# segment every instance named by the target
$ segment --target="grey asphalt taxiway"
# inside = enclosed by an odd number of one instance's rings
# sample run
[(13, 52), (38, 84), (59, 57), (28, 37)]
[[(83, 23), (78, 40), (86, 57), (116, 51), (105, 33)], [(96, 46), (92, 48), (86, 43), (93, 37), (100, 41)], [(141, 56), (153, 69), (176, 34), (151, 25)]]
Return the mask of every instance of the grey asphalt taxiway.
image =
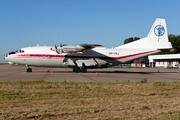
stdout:
[(69, 82), (129, 82), (127, 81), (134, 82), (139, 82), (142, 80), (147, 78), (147, 82), (169, 82), (180, 81), (180, 69), (176, 69), (156, 68), (118, 68), (92, 69), (88, 69), (88, 73), (76, 73), (72, 72), (72, 68), (51, 68), (35, 67), (31, 67), (33, 71), (32, 73), (28, 73), (26, 72), (26, 68), (25, 66), (21, 66), (11, 65), (6, 64), (4, 65), (0, 65), (0, 81), (9, 81), (13, 82), (14, 81), (36, 81), (41, 80), (55, 82), (59, 81), (60, 82), (66, 81)]

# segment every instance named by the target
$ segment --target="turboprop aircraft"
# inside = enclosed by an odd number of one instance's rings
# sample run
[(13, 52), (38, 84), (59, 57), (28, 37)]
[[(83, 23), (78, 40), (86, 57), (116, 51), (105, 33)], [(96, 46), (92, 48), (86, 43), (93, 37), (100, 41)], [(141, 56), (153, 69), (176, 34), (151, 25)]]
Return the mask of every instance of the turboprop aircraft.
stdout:
[(12, 52), (5, 55), (4, 58), (7, 61), (11, 64), (22, 64), (27, 66), (27, 72), (32, 72), (32, 70), (29, 66), (48, 67), (69, 67), (73, 68), (73, 72), (87, 72), (87, 68), (106, 68), (108, 67), (117, 65), (121, 63), (125, 63), (132, 60), (153, 54), (166, 51), (167, 52), (171, 51), (173, 49), (171, 44), (168, 39), (168, 35), (167, 30), (165, 19), (161, 19), (157, 18), (154, 23), (147, 37), (141, 39), (127, 44), (116, 47), (111, 49), (107, 49), (98, 44), (84, 44), (76, 45), (44, 46), (28, 47), (19, 49), (15, 52)]

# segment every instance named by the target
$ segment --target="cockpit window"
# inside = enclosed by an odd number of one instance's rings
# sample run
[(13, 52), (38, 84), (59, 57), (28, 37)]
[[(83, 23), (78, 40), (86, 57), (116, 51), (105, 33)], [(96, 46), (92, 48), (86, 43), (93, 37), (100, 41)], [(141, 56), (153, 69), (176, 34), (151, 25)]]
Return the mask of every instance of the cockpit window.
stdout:
[(9, 55), (11, 54), (15, 54), (15, 52), (10, 52)]
[(18, 53), (24, 53), (24, 50), (19, 49), (15, 52)]

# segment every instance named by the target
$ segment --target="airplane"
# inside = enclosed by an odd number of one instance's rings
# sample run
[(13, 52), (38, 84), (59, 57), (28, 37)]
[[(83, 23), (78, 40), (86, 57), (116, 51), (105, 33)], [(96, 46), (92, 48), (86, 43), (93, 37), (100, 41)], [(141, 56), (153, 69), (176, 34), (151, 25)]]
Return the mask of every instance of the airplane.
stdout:
[(57, 67), (61, 68), (68, 67), (73, 68), (73, 72), (87, 72), (88, 67), (89, 68), (105, 68), (118, 65), (122, 63), (126, 63), (126, 62), (153, 54), (161, 52), (169, 52), (173, 50), (174, 49), (169, 41), (168, 36), (167, 30), (166, 23), (165, 19), (163, 19), (157, 18), (154, 23), (149, 32), (148, 36), (139, 40), (123, 45), (113, 48), (110, 49), (102, 47), (102, 45), (96, 44), (90, 44), (68, 45), (64, 45), (60, 44), (59, 46), (47, 46), (43, 46), (27, 47), (19, 49), (15, 52), (11, 52), (5, 55), (4, 54), (4, 59), (10, 64), (19, 64), (26, 65), (27, 69), (27, 72), (32, 72), (32, 70), (29, 66), (48, 67)]

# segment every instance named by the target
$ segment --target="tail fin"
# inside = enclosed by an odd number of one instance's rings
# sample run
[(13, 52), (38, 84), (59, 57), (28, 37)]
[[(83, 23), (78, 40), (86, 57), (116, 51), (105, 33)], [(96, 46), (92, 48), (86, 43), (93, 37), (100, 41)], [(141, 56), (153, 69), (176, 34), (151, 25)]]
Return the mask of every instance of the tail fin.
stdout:
[(167, 49), (172, 48), (172, 46), (170, 42), (169, 41), (168, 37), (166, 24), (165, 19), (161, 19), (157, 18), (154, 23), (147, 37), (141, 39), (124, 45), (116, 47), (117, 48), (145, 48), (162, 49)]
[(152, 41), (166, 42), (170, 41), (168, 39), (168, 35), (167, 30), (166, 23), (165, 19), (161, 19), (157, 18), (154, 23), (147, 37)]

